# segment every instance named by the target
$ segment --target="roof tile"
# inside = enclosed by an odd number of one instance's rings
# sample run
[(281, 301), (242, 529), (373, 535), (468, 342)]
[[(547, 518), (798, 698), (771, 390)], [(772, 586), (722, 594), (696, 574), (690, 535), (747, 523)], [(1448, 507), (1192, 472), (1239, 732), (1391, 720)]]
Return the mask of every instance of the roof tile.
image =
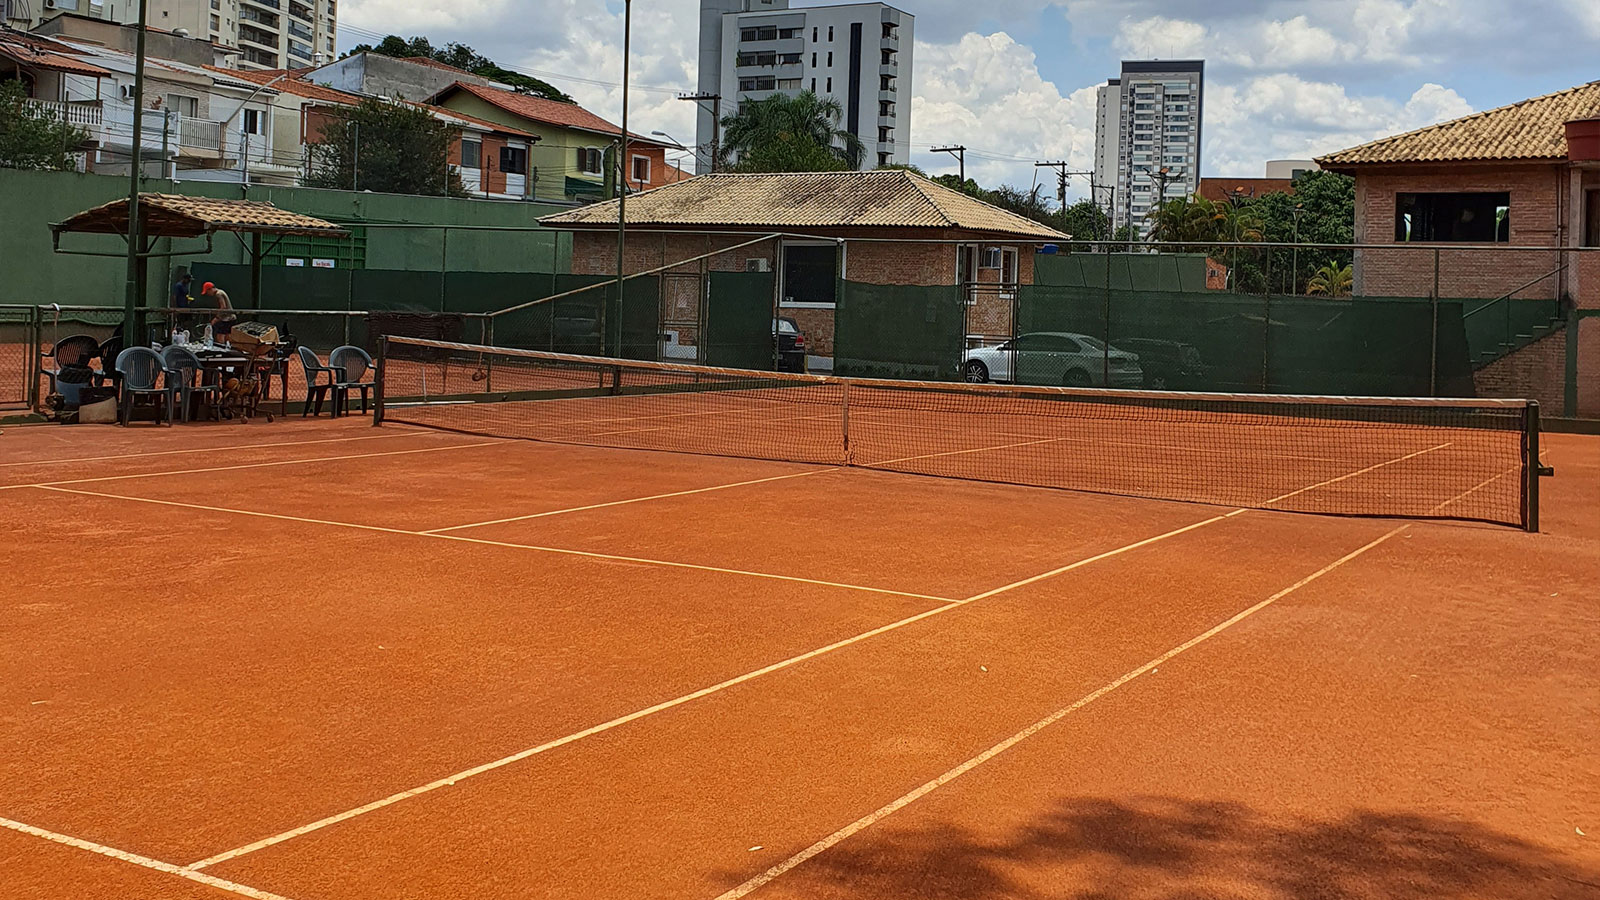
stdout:
[(1425, 162), (1452, 162), (1566, 159), (1565, 121), (1600, 116), (1600, 80), (1386, 138), (1317, 158), (1322, 167), (1337, 169), (1356, 165)]
[[(1067, 240), (1067, 235), (905, 170), (762, 174), (719, 173), (703, 175), (631, 196), (627, 206), (628, 225), (691, 226), (734, 226), (785, 229), (856, 227), (912, 227), (951, 228), (1007, 234), (1046, 240)], [(609, 201), (542, 218), (541, 223), (554, 226), (601, 227), (617, 223), (617, 201)]]

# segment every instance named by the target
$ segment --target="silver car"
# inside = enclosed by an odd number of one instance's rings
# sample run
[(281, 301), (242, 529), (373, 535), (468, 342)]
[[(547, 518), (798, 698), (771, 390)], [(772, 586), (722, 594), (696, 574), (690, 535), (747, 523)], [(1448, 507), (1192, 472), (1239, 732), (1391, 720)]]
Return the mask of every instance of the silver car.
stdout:
[(963, 362), (963, 376), (967, 382), (1012, 382), (1021, 384), (1114, 387), (1139, 387), (1143, 382), (1143, 373), (1136, 355), (1106, 345), (1094, 336), (1064, 332), (1034, 332), (1021, 335), (997, 346), (975, 348), (968, 351)]

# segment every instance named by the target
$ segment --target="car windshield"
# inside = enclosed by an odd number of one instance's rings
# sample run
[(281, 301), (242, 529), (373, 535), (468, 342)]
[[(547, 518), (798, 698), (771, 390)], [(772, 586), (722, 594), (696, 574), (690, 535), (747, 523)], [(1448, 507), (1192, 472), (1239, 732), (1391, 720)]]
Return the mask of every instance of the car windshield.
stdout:
[(1107, 346), (1094, 337), (1085, 335), (1080, 335), (1076, 338), (1083, 346), (1091, 350), (1102, 351), (1106, 349)]
[(780, 334), (791, 335), (798, 334), (798, 329), (794, 323), (785, 319), (778, 319), (776, 322), (776, 329)]

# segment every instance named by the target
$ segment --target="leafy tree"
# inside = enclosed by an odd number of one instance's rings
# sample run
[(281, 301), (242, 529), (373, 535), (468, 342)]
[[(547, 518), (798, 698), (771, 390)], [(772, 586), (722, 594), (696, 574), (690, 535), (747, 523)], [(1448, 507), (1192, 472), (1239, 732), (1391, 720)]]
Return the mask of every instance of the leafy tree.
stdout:
[(441, 196), (466, 196), (457, 169), (448, 163), (449, 154), (457, 139), (457, 130), (417, 106), (368, 99), (356, 106), (338, 110), (333, 121), (323, 127), (320, 143), (309, 144), (310, 171), (306, 179), (307, 186), (390, 193)]
[(975, 181), (969, 178), (963, 181), (958, 175), (950, 174), (936, 176), (933, 180), (947, 187), (961, 192), (979, 199), (988, 200), (989, 192), (985, 190)]
[(1083, 199), (1061, 211), (1061, 229), (1071, 235), (1074, 240), (1091, 241), (1108, 239), (1111, 235), (1109, 219), (1102, 207), (1091, 200)]
[(1138, 232), (1134, 226), (1125, 224), (1117, 227), (1111, 237), (1111, 241), (1122, 242), (1126, 242), (1132, 244), (1138, 240)]
[(856, 135), (839, 127), (844, 112), (838, 100), (819, 98), (814, 92), (804, 91), (796, 95), (775, 94), (765, 99), (741, 101), (738, 112), (723, 118), (723, 152), (729, 156), (736, 151), (740, 162), (730, 167), (733, 171), (760, 172), (831, 171), (859, 168), (865, 147)]
[(894, 170), (907, 171), (925, 178), (929, 177), (926, 172), (920, 167), (913, 164), (890, 163), (878, 166), (878, 170)]
[(426, 37), (417, 36), (408, 40), (396, 35), (389, 35), (376, 45), (359, 44), (346, 54), (369, 52), (398, 58), (422, 57), (446, 64), (511, 87), (518, 92), (572, 104), (573, 98), (543, 80), (504, 68), (467, 45), (453, 42), (436, 49)]
[(91, 138), (86, 131), (64, 121), (60, 115), (27, 102), (27, 95), (21, 82), (13, 80), (0, 81), (0, 166), (22, 169), (72, 171), (76, 169), (75, 152)]
[(1007, 185), (1002, 185), (981, 198), (993, 205), (1028, 219), (1056, 228), (1060, 227), (1060, 216), (1049, 204), (1042, 194), (1042, 186), (1035, 185), (1031, 190), (1026, 191)]
[[(1350, 244), (1354, 239), (1354, 178), (1321, 170), (1302, 173), (1294, 182), (1295, 193), (1273, 192), (1255, 199), (1250, 206), (1262, 221), (1263, 240), (1275, 243)], [(1302, 249), (1274, 248), (1270, 257), (1271, 289), (1291, 293), (1300, 293), (1313, 273), (1327, 263), (1349, 264), (1353, 255), (1348, 251), (1325, 249)]]
[(1306, 290), (1307, 295), (1322, 295), (1332, 297), (1348, 297), (1351, 293), (1353, 282), (1353, 267), (1349, 264), (1328, 263), (1321, 266), (1308, 282)]
[(1151, 209), (1146, 218), (1149, 229), (1147, 233), (1148, 240), (1153, 241), (1199, 245), (1193, 249), (1203, 250), (1205, 245), (1232, 238), (1222, 236), (1226, 204), (1220, 204), (1198, 195), (1169, 199)]

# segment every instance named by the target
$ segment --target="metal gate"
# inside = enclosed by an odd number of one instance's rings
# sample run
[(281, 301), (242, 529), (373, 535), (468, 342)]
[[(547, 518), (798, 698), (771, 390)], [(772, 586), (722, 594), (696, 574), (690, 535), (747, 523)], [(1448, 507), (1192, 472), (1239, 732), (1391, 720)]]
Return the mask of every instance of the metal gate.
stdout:
[(26, 409), (30, 404), (30, 381), (33, 377), (38, 334), (35, 308), (27, 306), (0, 306), (0, 409)]
[(658, 360), (699, 363), (704, 362), (704, 318), (706, 283), (701, 272), (665, 272), (660, 277), (660, 305), (658, 345)]

